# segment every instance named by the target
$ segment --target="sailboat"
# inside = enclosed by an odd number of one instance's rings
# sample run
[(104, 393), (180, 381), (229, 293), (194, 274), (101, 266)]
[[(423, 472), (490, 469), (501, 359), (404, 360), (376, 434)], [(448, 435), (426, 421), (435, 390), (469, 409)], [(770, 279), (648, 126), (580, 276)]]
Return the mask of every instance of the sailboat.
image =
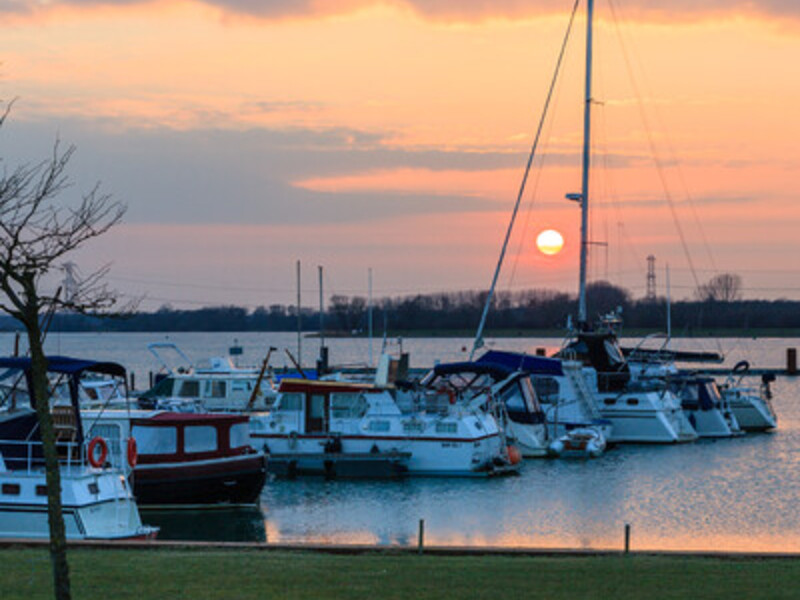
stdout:
[[(567, 195), (567, 199), (575, 201), (581, 206), (578, 325), (576, 334), (557, 356), (564, 360), (580, 360), (584, 365), (584, 376), (601, 417), (610, 421), (612, 426), (609, 442), (635, 442), (666, 443), (692, 441), (698, 437), (696, 432), (681, 409), (680, 399), (664, 385), (634, 384), (629, 367), (621, 350), (613, 327), (604, 326), (599, 330), (593, 330), (588, 320), (586, 291), (588, 258), (589, 188), (591, 160), (591, 127), (594, 0), (586, 0), (586, 42), (584, 115), (581, 182), (581, 193)], [(482, 333), (502, 263), (544, 122), (544, 113), (537, 132), (497, 266), (473, 347), (473, 353), (482, 346)], [(557, 69), (546, 100), (544, 112), (546, 114), (564, 52), (563, 45)]]

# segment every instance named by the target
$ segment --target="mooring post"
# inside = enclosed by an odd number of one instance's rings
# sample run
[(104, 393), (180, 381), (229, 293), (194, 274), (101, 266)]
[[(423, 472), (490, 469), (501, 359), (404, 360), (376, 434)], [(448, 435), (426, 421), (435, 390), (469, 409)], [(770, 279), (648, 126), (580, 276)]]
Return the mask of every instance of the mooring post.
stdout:
[(787, 375), (798, 375), (797, 362), (797, 352), (796, 348), (787, 348), (786, 355), (787, 356), (786, 369)]
[(423, 554), (424, 544), (424, 519), (419, 519), (418, 546), (418, 554)]
[(537, 347), (535, 351), (535, 355), (541, 357), (545, 357), (546, 355), (546, 348), (541, 347)]
[(630, 524), (625, 524), (625, 531), (624, 554), (628, 554), (630, 550)]

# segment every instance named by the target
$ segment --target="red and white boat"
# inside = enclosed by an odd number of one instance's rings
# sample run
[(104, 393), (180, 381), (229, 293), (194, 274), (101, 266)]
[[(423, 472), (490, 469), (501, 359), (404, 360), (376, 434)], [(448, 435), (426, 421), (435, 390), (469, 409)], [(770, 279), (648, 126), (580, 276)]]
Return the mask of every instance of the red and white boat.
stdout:
[[(452, 393), (378, 386), (360, 383), (284, 379), (272, 409), (267, 413), (251, 413), (251, 437), (262, 444), (268, 456), (268, 467), (289, 475), (316, 461), (325, 476), (342, 462), (353, 476), (358, 476), (358, 466), (355, 461), (371, 457), (375, 461), (383, 461), (390, 476), (399, 471), (412, 475), (447, 476), (468, 476), (500, 474), (517, 469), (518, 454), (509, 451), (504, 433), (493, 416), (479, 405), (487, 403), (485, 398), (475, 403), (461, 401)], [(363, 469), (374, 475), (366, 461)]]
[(110, 460), (112, 464), (123, 465), (130, 462), (126, 447), (117, 441), (131, 437), (135, 440), (137, 457), (130, 478), (135, 495), (140, 505), (198, 505), (222, 503), (237, 504), (251, 504), (257, 501), (266, 479), (265, 454), (251, 447), (248, 417), (244, 415), (211, 413), (185, 413), (162, 411), (116, 410), (83, 410), (83, 417), (91, 432), (111, 440)]

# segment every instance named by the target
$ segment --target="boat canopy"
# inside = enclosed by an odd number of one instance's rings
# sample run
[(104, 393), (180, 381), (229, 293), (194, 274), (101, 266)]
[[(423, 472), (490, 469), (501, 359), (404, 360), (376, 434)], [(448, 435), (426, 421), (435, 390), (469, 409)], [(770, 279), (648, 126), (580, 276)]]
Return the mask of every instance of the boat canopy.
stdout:
[[(61, 373), (71, 375), (80, 375), (83, 371), (122, 377), (126, 376), (125, 368), (114, 362), (102, 362), (59, 356), (48, 356), (47, 372)], [(0, 357), (0, 368), (21, 370), (27, 373), (31, 370), (31, 357)]]
[(518, 370), (527, 372), (536, 375), (543, 375), (564, 376), (561, 360), (554, 358), (539, 357), (517, 352), (501, 351), (492, 350), (487, 352), (478, 359), (478, 363), (501, 366), (514, 371)]

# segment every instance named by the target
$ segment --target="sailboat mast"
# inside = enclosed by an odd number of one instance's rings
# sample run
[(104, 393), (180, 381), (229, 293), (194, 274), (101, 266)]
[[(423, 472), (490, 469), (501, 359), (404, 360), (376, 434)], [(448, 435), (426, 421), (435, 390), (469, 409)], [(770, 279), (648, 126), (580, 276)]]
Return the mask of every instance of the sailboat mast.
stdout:
[(588, 245), (589, 178), (590, 166), (591, 135), (592, 75), (592, 45), (594, 0), (587, 0), (586, 64), (585, 71), (585, 91), (584, 124), (582, 170), (581, 207), (581, 227), (578, 324), (580, 328), (585, 328), (587, 323), (586, 287), (587, 275)]

